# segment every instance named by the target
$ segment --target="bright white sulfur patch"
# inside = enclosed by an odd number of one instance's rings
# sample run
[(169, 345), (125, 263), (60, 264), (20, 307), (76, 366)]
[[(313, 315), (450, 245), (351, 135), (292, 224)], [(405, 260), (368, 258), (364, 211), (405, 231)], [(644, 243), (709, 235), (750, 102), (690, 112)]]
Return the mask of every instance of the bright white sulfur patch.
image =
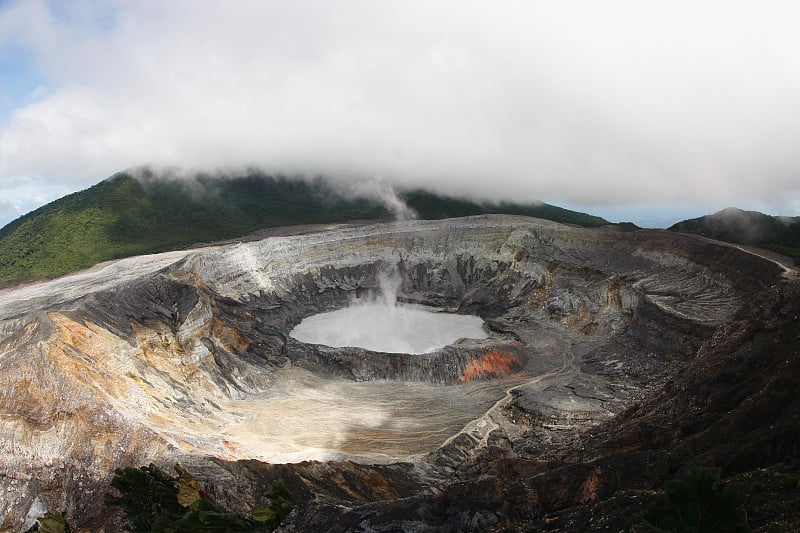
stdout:
[(418, 354), (431, 352), (463, 338), (482, 339), (488, 336), (482, 327), (483, 321), (477, 316), (432, 312), (420, 307), (386, 305), (382, 303), (365, 303), (331, 312), (318, 314), (306, 318), (291, 331), (290, 335), (301, 342), (338, 347), (358, 347), (381, 352)]
[(46, 506), (37, 494), (26, 516), (22, 528), (26, 531), (37, 523), (37, 520), (46, 514), (48, 510)]

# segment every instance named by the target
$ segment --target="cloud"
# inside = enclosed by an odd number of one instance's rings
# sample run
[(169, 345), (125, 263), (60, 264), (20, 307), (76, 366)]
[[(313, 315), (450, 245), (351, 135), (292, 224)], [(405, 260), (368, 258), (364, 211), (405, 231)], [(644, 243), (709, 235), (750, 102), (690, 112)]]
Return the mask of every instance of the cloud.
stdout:
[(50, 3), (34, 0), (0, 7), (0, 51), (10, 43), (29, 49), (37, 60), (32, 67), (47, 81), (47, 89), (14, 111), (0, 131), (0, 190), (8, 197), (8, 183), (23, 177), (72, 189), (87, 186), (119, 170), (143, 164), (209, 168), (256, 165), (271, 171), (372, 178), (397, 185), (424, 186), (455, 194), (517, 200), (551, 199), (589, 207), (691, 202), (716, 208), (731, 204), (785, 211), (800, 207), (799, 153), (800, 125), (793, 110), (800, 85), (800, 36), (794, 26), (800, 7), (791, 2), (678, 2), (667, 5), (617, 0), (607, 2), (347, 1), (242, 2), (172, 1)]

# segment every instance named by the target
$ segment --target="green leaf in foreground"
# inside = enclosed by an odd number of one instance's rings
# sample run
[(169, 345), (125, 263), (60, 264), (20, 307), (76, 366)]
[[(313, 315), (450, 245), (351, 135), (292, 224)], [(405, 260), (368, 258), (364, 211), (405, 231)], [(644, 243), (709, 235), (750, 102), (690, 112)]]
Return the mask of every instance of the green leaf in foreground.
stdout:
[(44, 533), (70, 533), (73, 531), (62, 514), (58, 512), (49, 512), (37, 519), (37, 523), (25, 533), (35, 532)]
[(212, 533), (272, 532), (298, 503), (297, 497), (288, 490), (281, 481), (269, 486), (266, 493), (272, 503), (268, 506), (256, 506), (251, 518), (240, 515), (214, 503), (202, 489), (199, 482), (187, 471), (179, 465), (175, 467), (178, 477), (171, 477), (152, 464), (146, 467), (117, 469), (111, 484), (117, 494), (107, 494), (105, 502), (111, 506), (118, 507), (123, 511), (128, 531), (139, 533), (190, 533), (200, 531)]
[(744, 495), (734, 487), (720, 483), (721, 470), (717, 468), (694, 468), (689, 473), (688, 479), (667, 481), (664, 488), (664, 495), (653, 505), (642, 512), (638, 519), (639, 523), (631, 529), (636, 532), (668, 533), (746, 533), (750, 531), (743, 505), (745, 501)]

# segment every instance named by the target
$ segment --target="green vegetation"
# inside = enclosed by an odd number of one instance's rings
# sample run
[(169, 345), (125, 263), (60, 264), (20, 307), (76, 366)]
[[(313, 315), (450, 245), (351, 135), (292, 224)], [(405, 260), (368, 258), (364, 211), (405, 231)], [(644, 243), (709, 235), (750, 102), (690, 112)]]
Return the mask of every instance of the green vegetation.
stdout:
[[(200, 243), (240, 237), (258, 229), (297, 224), (329, 223), (349, 220), (389, 218), (389, 211), (377, 201), (364, 198), (348, 198), (336, 192), (326, 181), (279, 178), (253, 173), (233, 178), (220, 178), (201, 175), (191, 179), (164, 179), (142, 171), (143, 176), (135, 178), (123, 172), (86, 190), (66, 196), (17, 219), (0, 230), (0, 284), (39, 278), (52, 278), (111, 259), (183, 248)], [(482, 204), (466, 200), (443, 197), (419, 189), (399, 194), (424, 220), (490, 213), (519, 214), (586, 226), (608, 225), (604, 219), (545, 204)]]
[(140, 180), (121, 173), (84, 191), (59, 199), (16, 220), (0, 230), (0, 283), (25, 279), (55, 277), (111, 259), (180, 248), (193, 244), (241, 236), (259, 228), (289, 224), (330, 222), (358, 218), (374, 218), (387, 215), (383, 208), (367, 201), (332, 198), (322, 183), (251, 176), (227, 180), (198, 177), (196, 181), (163, 180), (154, 178)]
[(174, 466), (178, 477), (170, 476), (152, 464), (146, 467), (117, 469), (111, 485), (119, 494), (107, 494), (105, 501), (107, 505), (120, 508), (124, 513), (128, 531), (136, 533), (190, 533), (201, 531), (212, 533), (269, 532), (274, 530), (299, 502), (297, 497), (288, 490), (281, 481), (269, 486), (265, 494), (270, 501), (270, 506), (257, 505), (249, 518), (228, 510), (214, 503), (190, 473), (178, 465)]
[(0, 282), (59, 276), (106, 260), (185, 247), (197, 243), (237, 237), (260, 228), (301, 223), (318, 223), (386, 216), (385, 208), (364, 200), (349, 200), (332, 196), (323, 183), (252, 176), (229, 180), (199, 177), (194, 181), (165, 180), (153, 178), (142, 180), (121, 173), (84, 191), (64, 197), (18, 219), (0, 230)]
[(596, 227), (611, 224), (606, 220), (600, 217), (573, 211), (545, 203), (533, 204), (493, 203), (488, 202), (480, 203), (464, 199), (445, 197), (423, 190), (417, 189), (399, 194), (407, 204), (417, 212), (420, 218), (430, 220), (494, 213), (528, 216), (587, 227)]
[(61, 513), (56, 512), (52, 513), (48, 512), (43, 516), (38, 519), (36, 524), (25, 532), (26, 533), (38, 532), (41, 533), (70, 533), (74, 532)]
[(664, 488), (664, 496), (634, 519), (636, 523), (630, 530), (639, 533), (649, 532), (656, 533), (746, 533), (750, 531), (747, 522), (747, 516), (743, 506), (745, 502), (745, 496), (734, 487), (720, 482), (721, 469), (716, 468), (694, 468), (689, 473), (688, 479), (667, 481)]
[(775, 251), (794, 258), (796, 262), (800, 262), (800, 217), (776, 217), (752, 211), (746, 211), (730, 208), (714, 214), (679, 222), (668, 229), (672, 231), (696, 234), (723, 241), (732, 243), (757, 246)]

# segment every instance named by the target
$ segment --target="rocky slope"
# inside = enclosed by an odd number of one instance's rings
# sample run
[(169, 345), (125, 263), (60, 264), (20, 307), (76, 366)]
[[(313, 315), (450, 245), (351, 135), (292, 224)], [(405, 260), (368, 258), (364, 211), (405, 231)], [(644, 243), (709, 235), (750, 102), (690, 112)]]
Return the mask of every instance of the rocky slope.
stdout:
[[(774, 365), (797, 365), (794, 282), (772, 261), (711, 241), (661, 231), (624, 233), (608, 228), (584, 229), (525, 217), (483, 216), (432, 222), (413, 221), (357, 227), (124, 260), (58, 280), (0, 292), (0, 449), (3, 528), (19, 528), (39, 509), (63, 510), (80, 527), (112, 531), (118, 526), (100, 505), (112, 471), (116, 466), (180, 461), (204, 481), (218, 501), (243, 510), (258, 500), (262, 484), (281, 476), (306, 504), (287, 521), (286, 530), (312, 531), (338, 523), (339, 530), (389, 531), (478, 530), (503, 523), (542, 528), (544, 517), (559, 516), (554, 525), (582, 520), (582, 510), (636, 487), (649, 489), (686, 465), (692, 455), (743, 472), (798, 455), (791, 413), (780, 410), (771, 395), (788, 400), (791, 377), (770, 388)], [(481, 316), (491, 332), (486, 340), (459, 342), (432, 353), (412, 356), (301, 344), (287, 334), (304, 316), (345, 306), (352, 298), (377, 290), (379, 273), (395, 269), (402, 278), (398, 299)], [(774, 452), (753, 445), (750, 460), (733, 438), (746, 439), (770, 419), (786, 430), (779, 439), (764, 433)], [(765, 407), (744, 413), (760, 421), (752, 427), (731, 413), (757, 396)], [(761, 353), (776, 338), (778, 359), (765, 359)], [(760, 360), (770, 371), (751, 371)]]

